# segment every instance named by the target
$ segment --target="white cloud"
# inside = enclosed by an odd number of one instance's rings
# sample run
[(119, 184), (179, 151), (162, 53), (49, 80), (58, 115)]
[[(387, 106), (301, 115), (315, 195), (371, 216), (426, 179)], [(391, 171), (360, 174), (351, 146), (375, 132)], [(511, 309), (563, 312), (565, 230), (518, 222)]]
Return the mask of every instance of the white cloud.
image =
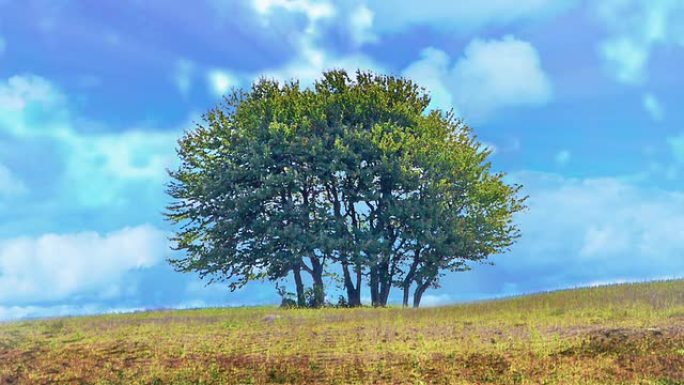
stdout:
[(356, 46), (360, 46), (367, 43), (373, 43), (378, 41), (378, 37), (372, 30), (374, 17), (375, 17), (374, 13), (364, 4), (360, 4), (356, 8), (352, 10), (349, 19), (349, 27), (352, 40)]
[(445, 294), (424, 294), (421, 300), (421, 307), (433, 307), (446, 305), (454, 302), (454, 298), (451, 297), (451, 295)]
[[(24, 110), (29, 105), (33, 103), (38, 104), (53, 106), (63, 103), (63, 95), (57, 91), (50, 82), (38, 76), (27, 74), (29, 75), (15, 75), (0, 83), (0, 113), (5, 113)], [(4, 127), (8, 129), (11, 127)]]
[(523, 171), (508, 175), (508, 181), (523, 184), (523, 194), (528, 194), (528, 210), (517, 215), (516, 220), (522, 231), (522, 236), (509, 253), (493, 257), (494, 266), (475, 265), (471, 272), (448, 274), (441, 280), (442, 288), (431, 294), (451, 294), (458, 300), (484, 298), (590, 285), (599, 282), (603, 283), (684, 277), (684, 193), (656, 188), (650, 185), (640, 184), (630, 177), (582, 178), (568, 178), (558, 174)]
[(607, 280), (602, 280), (592, 281), (585, 286), (590, 287), (596, 287), (610, 285), (622, 284), (627, 283), (632, 283), (636, 281), (631, 281), (624, 279), (609, 279)]
[(62, 305), (40, 306), (31, 305), (27, 306), (0, 306), (0, 321), (7, 321), (38, 318), (86, 315), (102, 314), (109, 313), (109, 314), (128, 313), (145, 310), (143, 308), (137, 307), (107, 307), (96, 303), (94, 304), (70, 305)]
[(537, 285), (549, 289), (560, 286), (582, 285), (599, 280), (644, 279), (684, 275), (684, 214), (684, 193), (642, 186), (617, 178), (593, 178), (581, 179), (567, 178), (554, 174), (524, 172), (511, 175), (511, 179), (525, 185), (525, 193), (530, 195), (528, 211), (519, 215), (523, 236), (510, 254), (496, 259), (496, 270), (513, 280), (534, 276), (539, 282), (513, 282), (520, 287)]
[(239, 82), (236, 76), (230, 72), (223, 70), (215, 69), (208, 72), (207, 76), (207, 80), (212, 91), (216, 96), (222, 96), (226, 94), (231, 87), (235, 87), (239, 86)]
[(643, 107), (646, 111), (651, 117), (654, 121), (659, 122), (663, 120), (664, 116), (664, 110), (662, 105), (658, 99), (654, 95), (650, 93), (646, 93), (643, 97), (642, 101)]
[(561, 166), (565, 165), (570, 161), (571, 157), (571, 153), (567, 150), (561, 150), (555, 155), (554, 160), (557, 164)]
[[(99, 206), (120, 203), (133, 198), (125, 193), (133, 184), (143, 182), (144, 188), (162, 191), (164, 183), (167, 179), (166, 170), (171, 168), (178, 159), (174, 151), (179, 133), (175, 131), (153, 131), (131, 130), (119, 133), (74, 136), (64, 143), (72, 150), (66, 161), (66, 173), (63, 181), (65, 185), (73, 185), (78, 187), (72, 192), (78, 198), (78, 202), (86, 206)], [(136, 195), (141, 195), (141, 191), (137, 191)]]
[(142, 128), (131, 128), (126, 131), (85, 133), (78, 130), (83, 125), (92, 123), (76, 119), (70, 109), (67, 98), (51, 83), (45, 79), (34, 75), (12, 76), (0, 85), (0, 131), (18, 140), (30, 140), (38, 138), (52, 142), (64, 155), (65, 173), (62, 181), (65, 187), (73, 187), (67, 194), (76, 194), (77, 202), (89, 205), (101, 205), (132, 197), (122, 195), (133, 183), (150, 182), (143, 189), (161, 191), (166, 172), (176, 161), (175, 148), (181, 129), (161, 130)]
[(10, 197), (22, 194), (27, 192), (27, 188), (23, 182), (17, 177), (6, 167), (2, 164), (0, 164), (0, 198), (5, 197)]
[(73, 129), (66, 123), (71, 119), (66, 104), (66, 98), (52, 83), (41, 77), (30, 74), (12, 76), (5, 80), (0, 80), (0, 133), (8, 134), (16, 138), (31, 139), (38, 137), (63, 138), (68, 137)]
[[(275, 14), (274, 9), (279, 8), (287, 12), (303, 14), (307, 17), (307, 27), (302, 31), (295, 31), (289, 36), (297, 50), (296, 55), (286, 64), (277, 68), (268, 68), (255, 74), (244, 74), (244, 76), (252, 81), (261, 76), (282, 81), (298, 80), (305, 86), (309, 86), (321, 76), (322, 72), (333, 69), (344, 69), (351, 73), (359, 69), (382, 72), (382, 67), (368, 56), (360, 53), (351, 53), (343, 55), (332, 55), (319, 45), (322, 32), (322, 21), (331, 19), (337, 15), (337, 10), (330, 2), (315, 2), (303, 0), (255, 0), (253, 4), (255, 9), (261, 15), (263, 23), (268, 23), (270, 19)], [(361, 18), (355, 22), (367, 25), (372, 18), (370, 14), (363, 15), (362, 11)], [(368, 39), (370, 35), (364, 35), (363, 39)]]
[(629, 252), (630, 243), (626, 233), (613, 226), (609, 225), (604, 227), (600, 227), (592, 226), (587, 229), (583, 245), (578, 256), (585, 257), (605, 257), (622, 253)]
[(625, 83), (637, 83), (642, 82), (645, 78), (645, 69), (649, 54), (649, 48), (646, 44), (637, 43), (627, 38), (619, 37), (602, 42), (600, 48), (600, 52), (606, 62), (614, 72), (613, 76), (618, 80)]
[(122, 275), (128, 271), (152, 266), (162, 261), (167, 254), (169, 249), (165, 234), (152, 226), (145, 225), (136, 227), (129, 227), (103, 235), (93, 232), (84, 232), (69, 234), (47, 234), (37, 237), (23, 237), (0, 240), (0, 302), (7, 305), (37, 302), (72, 300), (79, 297), (90, 296), (105, 298), (118, 295), (119, 290), (117, 286)]
[(442, 51), (430, 47), (423, 51), (419, 60), (411, 64), (402, 72), (433, 92), (433, 105), (445, 109), (453, 107), (469, 121), (484, 119), (497, 110), (508, 107), (545, 104), (552, 98), (552, 85), (542, 68), (539, 56), (535, 48), (529, 43), (510, 36), (497, 40), (486, 40), (476, 39), (470, 42), (461, 57), (449, 68), (449, 56)]
[(368, 70), (378, 72), (383, 72), (382, 67), (371, 59), (364, 55), (330, 56), (323, 50), (310, 46), (306, 43), (300, 50), (300, 56), (295, 59), (283, 67), (263, 71), (260, 75), (282, 81), (299, 80), (303, 86), (309, 86), (313, 84), (315, 80), (319, 79), (324, 71), (335, 69), (343, 69), (352, 74), (358, 70)]
[(181, 59), (176, 62), (175, 71), (173, 77), (175, 84), (179, 91), (183, 96), (187, 96), (192, 86), (192, 78), (195, 71), (195, 67), (193, 63), (189, 60), (185, 59)]
[[(374, 22), (376, 15), (369, 5), (356, 1), (337, 3), (329, 1), (297, 0), (250, 0), (249, 4), (262, 27), (266, 29), (273, 28), (282, 31), (278, 36), (277, 44), (287, 44), (293, 52), (286, 62), (256, 71), (237, 71), (213, 70), (206, 73), (208, 88), (213, 94), (222, 95), (232, 86), (241, 86), (248, 85), (263, 77), (285, 82), (298, 80), (302, 86), (308, 87), (321, 77), (323, 72), (335, 69), (343, 69), (351, 73), (359, 70), (385, 72), (383, 67), (370, 57), (358, 49), (365, 44), (375, 42), (378, 38), (374, 31)], [(331, 52), (323, 43), (332, 29), (338, 29), (335, 33), (342, 33), (351, 43), (346, 52)], [(214, 1), (217, 11), (226, 11), (225, 3)]]
[(680, 133), (679, 135), (667, 138), (667, 142), (670, 148), (672, 154), (675, 160), (680, 163), (684, 163), (684, 133)]
[(684, 46), (684, 2), (677, 0), (606, 0), (593, 3), (594, 9), (598, 18), (606, 28), (608, 35), (599, 45), (599, 52), (605, 62), (611, 74), (616, 80), (628, 84), (636, 84), (643, 83), (647, 78), (648, 62), (653, 51), (658, 47), (679, 46)]
[[(108, 176), (126, 179), (141, 179), (160, 182), (166, 178), (165, 168), (169, 167), (175, 159), (174, 149), (178, 135), (174, 132), (146, 132), (142, 130), (132, 130), (118, 133), (89, 136), (81, 136), (73, 138), (73, 146), (75, 154), (70, 161), (77, 163), (86, 163), (91, 165), (94, 173), (100, 172)], [(73, 168), (83, 169), (74, 163)]]
[(452, 71), (452, 82), (454, 89), (456, 107), (466, 114), (478, 117), (485, 116), (499, 108), (510, 106), (529, 105), (538, 105), (543, 104), (550, 100), (552, 93), (551, 83), (541, 67), (539, 56), (536, 50), (530, 43), (507, 36), (500, 40), (474, 40), (466, 48), (463, 57), (457, 61)]
[(500, 151), (499, 147), (495, 144), (494, 143), (481, 141), (481, 143), (480, 141), (481, 146), (480, 150), (486, 150), (490, 152), (490, 156), (492, 156), (496, 154), (496, 153)]
[(452, 91), (449, 87), (447, 80), (448, 76), (450, 59), (446, 52), (430, 47), (422, 50), (420, 59), (410, 64), (407, 68), (402, 71), (402, 75), (414, 81), (429, 91), (431, 98), (430, 107), (445, 110), (453, 109)]
[[(490, 24), (500, 25), (517, 20), (549, 16), (572, 5), (576, 0), (536, 0), (481, 2), (468, 0), (464, 3), (445, 1), (427, 6), (406, 1), (394, 2), (367, 2), (355, 1), (339, 3), (304, 0), (251, 0), (252, 8), (265, 27), (273, 22), (303, 15), (306, 21), (304, 28), (290, 28), (284, 37), (296, 52), (285, 64), (253, 73), (232, 73), (230, 79), (239, 79), (243, 85), (263, 76), (282, 81), (297, 79), (305, 86), (311, 85), (326, 70), (341, 68), (353, 73), (356, 69), (385, 72), (383, 66), (359, 50), (362, 44), (378, 41), (378, 33), (401, 30), (416, 25), (434, 25), (451, 30), (477, 28)], [(447, 54), (434, 48), (428, 48), (423, 51), (420, 59), (406, 67), (403, 72), (428, 88), (433, 96), (433, 107), (450, 108), (454, 106), (466, 115), (484, 117), (494, 110), (509, 106), (544, 104), (551, 96), (550, 82), (542, 70), (536, 49), (526, 42), (510, 37), (499, 40), (475, 40), (467, 47), (465, 56), (452, 65)], [(332, 26), (342, 26), (346, 35), (353, 45), (344, 53), (333, 53), (320, 44)], [(209, 84), (214, 92), (221, 93), (229, 82), (216, 77)]]
[[(639, 183), (632, 177), (570, 178), (558, 174), (524, 171), (509, 174), (508, 181), (524, 185), (523, 194), (529, 194), (528, 209), (515, 217), (522, 230), (522, 237), (508, 254), (493, 257), (494, 266), (473, 265), (473, 270), (466, 273), (448, 273), (441, 280), (441, 288), (425, 294), (423, 304), (439, 305), (448, 303), (596, 284), (680, 277), (684, 276), (684, 194), (678, 190), (670, 191)], [(392, 297), (399, 301), (400, 291), (393, 290)]]
[(253, 0), (254, 9), (259, 13), (264, 14), (271, 12), (273, 8), (282, 8), (287, 11), (304, 13), (308, 18), (314, 21), (323, 18), (332, 17), (335, 13), (335, 8), (330, 2), (320, 2), (304, 0)]

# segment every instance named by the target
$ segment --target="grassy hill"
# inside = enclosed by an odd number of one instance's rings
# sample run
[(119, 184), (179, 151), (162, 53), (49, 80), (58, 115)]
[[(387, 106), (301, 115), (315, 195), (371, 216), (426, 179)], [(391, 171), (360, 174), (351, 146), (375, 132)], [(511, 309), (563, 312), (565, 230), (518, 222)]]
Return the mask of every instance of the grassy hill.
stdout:
[(0, 324), (0, 384), (316, 384), (320, 383), (361, 384), (684, 384), (684, 280), (618, 285), (555, 292), (480, 303), (427, 309), (367, 309), (284, 310), (271, 308), (214, 309), (153, 312), (46, 320)]

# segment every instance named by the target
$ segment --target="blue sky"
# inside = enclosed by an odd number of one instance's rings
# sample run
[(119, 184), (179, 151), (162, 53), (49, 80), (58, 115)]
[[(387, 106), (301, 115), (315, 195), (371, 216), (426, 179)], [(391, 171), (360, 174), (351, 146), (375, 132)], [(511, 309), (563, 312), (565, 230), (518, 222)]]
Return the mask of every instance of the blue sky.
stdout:
[(167, 266), (169, 225), (164, 220), (166, 169), (175, 165), (175, 140), (232, 87), (248, 87), (257, 77), (298, 78), (308, 85), (326, 68), (365, 69), (407, 76), (432, 91), (434, 107), (452, 108), (474, 128), (480, 140), (493, 149), (493, 166), (524, 186), (530, 208), (517, 218), (524, 236), (510, 253), (492, 258), (494, 265), (476, 265), (473, 271), (445, 276), (442, 287), (427, 294), (424, 303), (439, 304), (575, 286), (684, 276), (684, 105), (684, 2), (677, 0), (509, 0), (415, 1), (205, 0), (188, 5), (158, 1), (97, 2), (58, 0), (0, 0), (0, 319), (156, 308), (275, 303), (278, 299), (272, 284), (255, 283), (233, 294), (220, 286), (206, 287), (195, 275), (175, 273)]

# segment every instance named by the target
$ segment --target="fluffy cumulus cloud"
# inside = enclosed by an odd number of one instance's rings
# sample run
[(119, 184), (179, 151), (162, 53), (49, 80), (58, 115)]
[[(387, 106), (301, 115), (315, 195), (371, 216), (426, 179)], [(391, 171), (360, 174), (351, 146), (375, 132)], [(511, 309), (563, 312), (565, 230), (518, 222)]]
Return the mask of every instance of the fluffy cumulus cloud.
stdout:
[(486, 40), (476, 39), (470, 42), (465, 49), (463, 54), (453, 65), (449, 65), (449, 57), (442, 51), (432, 48), (423, 51), (421, 59), (411, 64), (404, 70), (403, 74), (434, 91), (433, 101), (436, 106), (445, 109), (453, 107), (469, 120), (482, 120), (498, 109), (509, 107), (529, 105), (542, 105), (552, 98), (552, 88), (550, 80), (542, 68), (540, 57), (535, 48), (530, 43), (509, 36), (499, 39)]
[(684, 2), (677, 0), (607, 0), (594, 3), (596, 15), (607, 31), (607, 37), (599, 44), (599, 51), (607, 66), (610, 73), (616, 80), (629, 84), (638, 84), (647, 80), (649, 60), (654, 50), (660, 47), (684, 47)]
[(165, 234), (151, 226), (145, 225), (137, 227), (127, 228), (102, 235), (94, 232), (83, 232), (71, 234), (47, 234), (36, 237), (22, 237), (0, 240), (0, 301), (5, 305), (19, 305), (73, 299), (80, 297), (106, 298), (119, 295), (128, 288), (118, 286), (121, 276), (129, 270), (150, 267), (163, 260), (169, 250)]
[(478, 116), (487, 114), (493, 110), (500, 107), (520, 105), (538, 105), (547, 102), (551, 97), (551, 86), (550, 81), (542, 69), (539, 56), (536, 50), (530, 43), (509, 36), (499, 40), (474, 40), (466, 48), (463, 57), (457, 61), (452, 71), (453, 81), (456, 103), (458, 107)]
[(433, 48), (426, 48), (421, 53), (421, 58), (410, 64), (401, 74), (417, 82), (423, 87), (430, 91), (431, 99), (430, 107), (434, 108), (441, 108), (447, 110), (453, 108), (453, 103), (452, 90), (448, 81), (450, 69), (450, 57), (443, 51)]

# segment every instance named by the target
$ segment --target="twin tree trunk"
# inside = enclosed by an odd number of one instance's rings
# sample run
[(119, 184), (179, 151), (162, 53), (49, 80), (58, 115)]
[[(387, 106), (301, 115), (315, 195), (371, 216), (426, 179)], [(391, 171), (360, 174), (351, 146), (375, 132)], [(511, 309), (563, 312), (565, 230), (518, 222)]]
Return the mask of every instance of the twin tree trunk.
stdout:
[(414, 292), (413, 305), (414, 308), (418, 308), (420, 304), (423, 295), (425, 291), (429, 288), (430, 284), (430, 281), (426, 281), (418, 286), (415, 290)]
[(311, 275), (313, 283), (313, 296), (311, 299), (311, 303), (307, 303), (305, 288), (301, 275), (302, 265), (297, 265), (292, 269), (296, 288), (296, 301), (298, 307), (305, 307), (309, 306), (316, 307), (322, 307), (325, 303), (325, 290), (323, 276), (324, 266), (315, 258), (311, 258), (312, 266), (311, 270), (305, 266), (304, 270)]
[(300, 268), (298, 266), (293, 269), (293, 272), (295, 281), (297, 301), (297, 307), (306, 307), (306, 302), (304, 289), (304, 285), (302, 281), (301, 272)]
[(361, 306), (361, 295), (362, 273), (360, 266), (355, 266), (356, 281), (356, 285), (354, 285), (349, 268), (349, 263), (343, 263), (343, 269), (344, 283), (347, 294), (347, 302), (348, 306), (352, 307), (356, 307)]
[(383, 262), (370, 268), (370, 280), (371, 302), (373, 307), (383, 307), (387, 305), (388, 300), (392, 284), (392, 277), (388, 270), (389, 268), (389, 263)]
[[(402, 283), (403, 295), (402, 307), (408, 307), (409, 298), (410, 292), (410, 288), (415, 276), (419, 262), (420, 248), (415, 248), (413, 261)], [(418, 306), (414, 299), (414, 307), (418, 307)], [(418, 303), (418, 305), (420, 301), (420, 297)]]
[[(370, 268), (370, 280), (371, 302), (373, 307), (383, 307), (387, 305), (392, 283), (392, 278), (389, 273), (387, 263), (382, 263)], [(358, 265), (353, 266), (354, 278), (350, 270), (351, 265), (343, 262), (343, 271), (344, 283), (347, 295), (348, 307), (361, 307), (362, 267)], [(325, 305), (325, 289), (323, 279), (323, 273), (324, 267), (317, 258), (311, 258), (312, 268), (307, 270), (311, 275), (313, 282), (313, 296), (311, 305), (316, 308)], [(418, 264), (417, 259), (415, 259), (401, 285), (403, 292), (403, 307), (409, 307), (410, 289), (413, 282)], [(306, 297), (305, 289), (301, 275), (301, 269), (298, 265), (293, 271), (296, 289), (297, 306), (302, 307), (308, 306)], [(431, 279), (423, 282), (419, 282), (413, 294), (413, 308), (419, 307), (423, 295), (431, 285)]]

